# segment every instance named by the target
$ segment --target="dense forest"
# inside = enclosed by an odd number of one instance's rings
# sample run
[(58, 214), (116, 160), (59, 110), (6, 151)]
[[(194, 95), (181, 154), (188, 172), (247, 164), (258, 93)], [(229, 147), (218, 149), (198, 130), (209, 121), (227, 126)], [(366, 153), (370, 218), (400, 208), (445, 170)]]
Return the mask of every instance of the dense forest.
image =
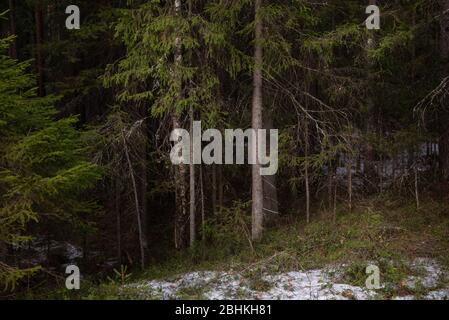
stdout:
[[(345, 264), (347, 269), (338, 281), (352, 285), (339, 294), (346, 298), (360, 298), (355, 287), (364, 287), (368, 263), (379, 266), (382, 284), (374, 297), (387, 298), (410, 295), (420, 298), (449, 286), (449, 208), (449, 0), (166, 0), (0, 0), (0, 288), (0, 298), (162, 298), (171, 298), (162, 292), (143, 295), (132, 284), (192, 272), (228, 272), (218, 277), (222, 280), (232, 272), (254, 292), (270, 291), (267, 274), (298, 272)], [(277, 157), (275, 174), (261, 174), (267, 163), (238, 156), (207, 144), (233, 129), (276, 130), (277, 145), (264, 146)], [(200, 123), (203, 136), (199, 143), (202, 160), (194, 159), (196, 144), (190, 139), (189, 156), (175, 165), (171, 158), (178, 132), (191, 132)], [(417, 260), (427, 262), (435, 281), (432, 286), (406, 284), (410, 276), (421, 276), (413, 267)], [(82, 277), (80, 290), (67, 290), (65, 282), (68, 265), (78, 266)], [(184, 286), (178, 297), (217, 298), (196, 287)], [(368, 5), (378, 6), (380, 13), (379, 28), (368, 28)], [(79, 8), (80, 25), (68, 28), (76, 19), (76, 9), (65, 11), (71, 4)], [(231, 148), (245, 141), (231, 138)], [(227, 297), (248, 297), (242, 292)], [(247, 136), (246, 149), (253, 148)], [(212, 161), (204, 161), (207, 150)], [(253, 149), (259, 157), (260, 144)]]

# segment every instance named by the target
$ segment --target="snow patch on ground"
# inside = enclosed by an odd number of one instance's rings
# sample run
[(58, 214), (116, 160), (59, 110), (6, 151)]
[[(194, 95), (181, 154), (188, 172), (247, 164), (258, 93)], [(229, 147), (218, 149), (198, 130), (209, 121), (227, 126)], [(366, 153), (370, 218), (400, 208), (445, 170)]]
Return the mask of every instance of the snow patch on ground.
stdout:
[(216, 272), (208, 271), (187, 273), (174, 280), (153, 280), (133, 285), (137, 289), (146, 291), (152, 297), (163, 299), (178, 299), (183, 297), (183, 292), (197, 291), (201, 298), (213, 300), (242, 299), (271, 300), (337, 300), (360, 299), (370, 299), (375, 296), (375, 292), (347, 284), (332, 283), (327, 270), (320, 269), (307, 271), (296, 271), (272, 275), (263, 274), (260, 278), (267, 288), (263, 290), (252, 289), (251, 280), (237, 273), (231, 272)]
[[(181, 299), (187, 295), (191, 297), (194, 296), (199, 299), (222, 300), (242, 299), (271, 300), (363, 300), (379, 298), (378, 292), (349, 284), (341, 283), (335, 275), (344, 272), (344, 266), (304, 271), (294, 271), (276, 274), (261, 273), (256, 280), (258, 285), (254, 285), (254, 276), (246, 277), (237, 272), (231, 271), (227, 272), (221, 271), (201, 271), (186, 273), (171, 279), (144, 281), (126, 286), (138, 289), (147, 299)], [(426, 299), (449, 299), (449, 287), (443, 288), (438, 288), (446, 274), (434, 260), (425, 258), (420, 258), (415, 260), (410, 264), (411, 268), (417, 275), (408, 277), (405, 281), (405, 285), (412, 289), (419, 285), (429, 290), (419, 298)], [(412, 295), (393, 297), (396, 300), (408, 300), (418, 298)]]
[(427, 258), (417, 258), (412, 262), (410, 266), (412, 270), (418, 274), (418, 276), (409, 276), (406, 280), (406, 286), (414, 290), (417, 286), (421, 286), (426, 289), (436, 288), (441, 280), (445, 275), (441, 268), (434, 260)]

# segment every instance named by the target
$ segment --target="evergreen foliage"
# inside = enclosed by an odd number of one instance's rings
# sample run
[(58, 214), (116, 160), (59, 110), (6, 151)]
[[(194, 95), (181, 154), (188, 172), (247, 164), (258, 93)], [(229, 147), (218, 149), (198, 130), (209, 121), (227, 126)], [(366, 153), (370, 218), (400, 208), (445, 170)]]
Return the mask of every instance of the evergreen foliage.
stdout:
[[(9, 45), (11, 38), (0, 39), (0, 147), (2, 151), (0, 158), (0, 243), (14, 245), (30, 240), (32, 235), (28, 235), (27, 230), (30, 222), (40, 222), (44, 220), (55, 220), (62, 224), (69, 223), (80, 214), (86, 214), (95, 209), (94, 203), (88, 200), (83, 201), (81, 196), (86, 189), (93, 187), (100, 176), (99, 168), (87, 160), (80, 134), (74, 127), (77, 121), (76, 117), (72, 117), (56, 120), (55, 97), (37, 98), (34, 87), (35, 77), (28, 73), (29, 62), (16, 62), (3, 53)], [(1, 263), (0, 282), (8, 286), (29, 272), (35, 272), (37, 268), (21, 269), (7, 266), (6, 263)]]

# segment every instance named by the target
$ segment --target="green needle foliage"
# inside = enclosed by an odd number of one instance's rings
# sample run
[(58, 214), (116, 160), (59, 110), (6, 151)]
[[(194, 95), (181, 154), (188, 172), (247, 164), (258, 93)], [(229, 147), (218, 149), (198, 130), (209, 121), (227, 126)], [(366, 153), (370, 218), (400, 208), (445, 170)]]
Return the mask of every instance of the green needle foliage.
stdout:
[[(28, 223), (51, 219), (58, 221), (72, 221), (78, 214), (89, 212), (95, 208), (92, 202), (79, 200), (85, 190), (93, 186), (100, 177), (100, 169), (85, 159), (85, 153), (80, 134), (74, 127), (77, 121), (76, 117), (55, 120), (56, 109), (52, 106), (57, 98), (51, 96), (42, 98), (36, 97), (34, 85), (35, 81), (34, 76), (28, 73), (29, 62), (18, 62), (5, 55), (11, 39), (0, 39), (0, 207), (0, 245), (11, 244), (17, 245), (32, 238), (26, 236)], [(37, 269), (32, 266), (11, 266), (0, 261), (0, 285), (12, 286), (14, 282)], [(20, 269), (26, 267), (26, 271)]]

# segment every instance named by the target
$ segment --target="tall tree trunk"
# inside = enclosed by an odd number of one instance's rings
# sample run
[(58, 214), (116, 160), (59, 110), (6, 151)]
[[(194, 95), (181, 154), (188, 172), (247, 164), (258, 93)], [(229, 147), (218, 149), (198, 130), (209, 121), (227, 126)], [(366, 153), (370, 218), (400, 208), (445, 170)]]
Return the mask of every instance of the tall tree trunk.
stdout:
[(148, 240), (147, 236), (148, 230), (148, 203), (147, 199), (148, 179), (148, 138), (148, 128), (146, 119), (148, 116), (148, 110), (145, 104), (141, 109), (139, 116), (139, 120), (143, 120), (141, 124), (141, 128), (143, 140), (142, 143), (140, 159), (140, 164), (139, 164), (141, 173), (140, 174), (140, 197), (141, 215), (143, 238), (143, 246), (145, 251), (149, 250), (148, 249)]
[[(9, 0), (10, 20), (10, 35), (16, 36), (16, 25), (15, 8), (15, 4), (14, 0)], [(18, 58), (17, 47), (17, 43), (16, 39), (14, 39), (11, 44), (10, 48), (9, 49), (9, 54), (12, 59), (16, 59)]]
[(262, 4), (262, 0), (255, 0), (255, 29), (254, 60), (253, 83), (252, 112), (252, 127), (256, 132), (256, 136), (253, 140), (254, 144), (253, 149), (254, 150), (253, 154), (255, 157), (255, 163), (252, 167), (252, 237), (253, 241), (257, 241), (261, 239), (263, 231), (263, 181), (260, 172), (261, 167), (259, 163), (258, 136), (257, 131), (263, 128), (262, 110), (263, 106), (262, 90), (263, 82), (262, 71), (263, 55), (261, 42), (263, 29), (260, 13)]
[[(186, 233), (187, 211), (187, 195), (186, 176), (187, 172), (185, 164), (180, 164), (175, 167), (175, 187), (176, 201), (175, 224), (175, 248), (180, 249), (184, 248), (186, 245)], [(172, 123), (173, 129), (180, 128), (179, 117), (175, 113), (172, 117)]]
[[(374, 150), (370, 142), (366, 143), (365, 160), (365, 164), (364, 168), (365, 174), (369, 182), (368, 191), (372, 189), (371, 185), (374, 185), (373, 180), (377, 179), (376, 174), (376, 170), (374, 162), (375, 158)], [(368, 92), (367, 100), (366, 102), (367, 106), (366, 127), (366, 135), (371, 134), (376, 132), (375, 113), (375, 103), (371, 92)], [(375, 43), (374, 30), (368, 30), (369, 36), (366, 45), (366, 53), (368, 56), (368, 51), (373, 49), (376, 45)], [(367, 58), (368, 60), (367, 69), (368, 75), (372, 74), (370, 70), (374, 62), (371, 59)], [(369, 0), (369, 5), (377, 5), (377, 0)]]
[[(186, 247), (186, 232), (187, 210), (187, 195), (186, 176), (187, 170), (185, 164), (180, 164), (175, 169), (176, 206), (175, 219), (175, 247), (179, 249)], [(175, 64), (180, 65), (182, 61), (181, 42), (181, 38), (179, 35), (175, 40), (176, 51), (175, 54)], [(174, 109), (172, 112), (172, 128), (175, 129), (181, 128), (181, 124), (178, 115)], [(181, 0), (175, 0), (174, 7), (176, 16), (181, 14)], [(180, 86), (179, 99), (182, 99), (182, 87), (181, 78), (175, 74), (174, 77), (178, 78), (180, 82), (179, 85)]]
[[(279, 214), (278, 201), (277, 189), (276, 180), (276, 174), (272, 175), (268, 175), (263, 177), (263, 183), (264, 203), (263, 208), (264, 206), (264, 213), (268, 214), (272, 217)], [(271, 116), (272, 112), (268, 112), (264, 118), (264, 126), (267, 131), (266, 137), (268, 142), (269, 136), (269, 130), (273, 128), (273, 120)], [(267, 144), (267, 152), (269, 153), (271, 152), (270, 148), (270, 144)]]
[(43, 41), (43, 34), (42, 11), (42, 0), (37, 0), (35, 6), (35, 22), (36, 44), (36, 65), (38, 76), (38, 96), (42, 97), (45, 96), (44, 71), (44, 61), (42, 49)]

